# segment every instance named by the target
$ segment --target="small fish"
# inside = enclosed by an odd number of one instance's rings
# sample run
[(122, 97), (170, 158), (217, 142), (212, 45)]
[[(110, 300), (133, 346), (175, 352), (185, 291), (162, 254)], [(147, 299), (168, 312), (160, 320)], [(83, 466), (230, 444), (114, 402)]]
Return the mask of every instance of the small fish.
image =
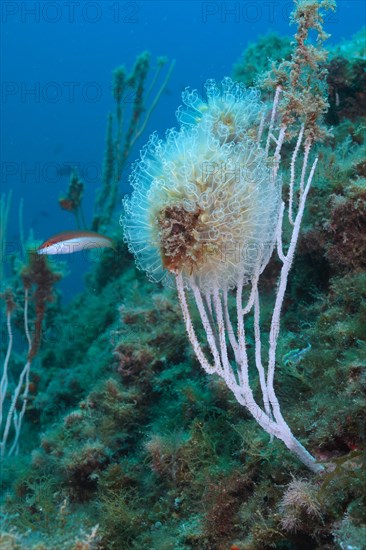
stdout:
[(311, 348), (312, 347), (310, 343), (308, 343), (306, 347), (302, 349), (295, 349), (290, 351), (282, 357), (283, 362), (285, 366), (290, 366), (297, 365), (301, 361), (304, 356)]
[(110, 238), (91, 231), (83, 231), (71, 230), (57, 234), (45, 241), (37, 250), (38, 254), (54, 255), (57, 254), (68, 254), (88, 249), (109, 247), (114, 248), (113, 242)]

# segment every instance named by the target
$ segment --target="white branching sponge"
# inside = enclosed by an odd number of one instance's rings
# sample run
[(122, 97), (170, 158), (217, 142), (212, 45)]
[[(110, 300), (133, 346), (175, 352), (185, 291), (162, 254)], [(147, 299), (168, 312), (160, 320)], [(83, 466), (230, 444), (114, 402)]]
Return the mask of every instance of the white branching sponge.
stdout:
[(146, 271), (152, 281), (173, 280), (169, 274), (181, 274), (187, 288), (189, 278), (193, 276), (202, 292), (211, 292), (215, 287), (235, 288), (240, 274), (249, 282), (256, 270), (262, 270), (268, 261), (273, 248), (280, 204), (281, 177), (274, 173), (263, 148), (258, 143), (258, 125), (263, 109), (256, 90), (248, 90), (226, 77), (219, 87), (212, 79), (206, 83), (207, 101), (203, 101), (196, 92), (184, 91), (183, 96), (185, 107), (178, 108), (177, 117), (181, 124), (180, 130), (169, 130), (164, 141), (153, 134), (142, 152), (140, 161), (135, 164), (131, 178), (133, 193), (125, 202), (124, 232), (130, 251), (135, 255), (138, 266)]

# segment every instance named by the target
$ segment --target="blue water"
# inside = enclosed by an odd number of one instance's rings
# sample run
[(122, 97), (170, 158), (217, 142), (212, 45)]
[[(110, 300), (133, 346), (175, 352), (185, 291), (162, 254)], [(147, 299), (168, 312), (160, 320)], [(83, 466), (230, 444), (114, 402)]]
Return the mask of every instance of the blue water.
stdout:
[[(277, 0), (237, 2), (165, 1), (120, 2), (116, 1), (40, 2), (2, 2), (1, 74), (2, 80), (2, 137), (1, 141), (2, 193), (12, 189), (13, 197), (8, 240), (19, 247), (18, 210), (20, 199), (24, 199), (24, 223), (26, 235), (31, 228), (36, 239), (43, 240), (54, 233), (75, 227), (73, 217), (59, 208), (58, 199), (67, 189), (68, 175), (60, 176), (57, 170), (75, 164), (86, 183), (84, 205), (87, 221), (91, 220), (95, 192), (99, 185), (103, 155), (107, 113), (114, 108), (111, 93), (111, 73), (116, 66), (123, 64), (130, 70), (137, 55), (145, 49), (152, 53), (152, 66), (157, 56), (164, 55), (177, 61), (173, 76), (130, 160), (137, 158), (138, 151), (153, 130), (163, 133), (167, 127), (175, 126), (175, 111), (180, 102), (180, 93), (187, 85), (200, 89), (207, 78), (219, 79), (232, 73), (232, 66), (247, 45), (269, 30), (276, 30), (282, 34), (292, 35), (295, 28), (289, 26), (288, 16), (292, 3)], [(365, 23), (365, 2), (361, 0), (340, 0), (338, 4), (338, 12), (327, 17), (326, 30), (332, 34), (329, 43), (337, 43), (343, 38), (347, 39)], [(82, 276), (88, 269), (87, 262), (77, 258), (68, 258), (71, 274), (63, 285), (66, 299), (82, 285)], [(128, 191), (128, 169), (121, 183), (121, 196)], [(114, 222), (118, 225), (118, 213)]]

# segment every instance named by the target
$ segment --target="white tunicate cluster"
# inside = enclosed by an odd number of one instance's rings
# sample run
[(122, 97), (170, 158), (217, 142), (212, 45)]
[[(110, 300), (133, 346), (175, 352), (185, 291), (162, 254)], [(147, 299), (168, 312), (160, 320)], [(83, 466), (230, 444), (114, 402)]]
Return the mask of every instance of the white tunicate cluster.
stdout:
[(214, 288), (235, 287), (240, 276), (249, 281), (254, 273), (262, 270), (268, 261), (274, 244), (280, 201), (281, 181), (279, 175), (274, 182), (273, 172), (261, 146), (253, 139), (263, 108), (255, 89), (248, 90), (226, 78), (219, 86), (211, 80), (206, 83), (207, 102), (200, 98), (196, 92), (184, 91), (183, 96), (184, 105), (177, 113), (181, 128), (168, 130), (164, 140), (153, 134), (141, 152), (139, 161), (135, 163), (130, 179), (134, 191), (124, 202), (125, 213), (121, 219), (129, 249), (135, 255), (137, 266), (146, 271), (151, 280), (168, 282), (173, 274), (182, 273), (184, 280), (193, 276), (203, 292), (210, 292)]

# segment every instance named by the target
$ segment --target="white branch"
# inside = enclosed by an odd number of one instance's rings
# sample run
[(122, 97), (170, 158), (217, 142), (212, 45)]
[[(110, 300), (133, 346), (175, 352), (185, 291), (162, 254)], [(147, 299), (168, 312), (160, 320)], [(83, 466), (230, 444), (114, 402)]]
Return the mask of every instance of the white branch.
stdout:
[(201, 293), (194, 280), (191, 276), (189, 283), (193, 292), (197, 307), (200, 314), (201, 319), (203, 327), (206, 333), (207, 339), (212, 355), (213, 355), (216, 372), (223, 373), (223, 369), (221, 363), (219, 351), (218, 351), (215, 338), (214, 328), (210, 322), (205, 309)]
[(309, 155), (312, 144), (312, 140), (308, 137), (305, 141), (304, 148), (304, 155), (302, 168), (300, 184), (300, 198), (303, 193), (304, 191), (304, 186), (305, 178)]
[(185, 323), (188, 336), (192, 346), (199, 361), (201, 365), (208, 374), (211, 374), (217, 372), (216, 366), (210, 365), (205, 356), (202, 350), (195, 333), (191, 319), (186, 298), (185, 293), (183, 279), (181, 274), (176, 275), (176, 282), (178, 294), (183, 316)]
[(265, 373), (262, 362), (261, 350), (262, 350), (260, 330), (260, 310), (259, 295), (258, 288), (256, 288), (254, 304), (254, 324), (255, 346), (255, 357), (256, 365), (259, 377), (263, 400), (264, 407), (267, 415), (271, 418), (271, 411), (266, 383)]
[(223, 291), (224, 312), (226, 325), (226, 329), (228, 334), (229, 340), (235, 356), (236, 362), (238, 362), (238, 343), (236, 339), (233, 327), (230, 318), (228, 302), (228, 290), (226, 287)]
[(289, 220), (292, 226), (294, 224), (293, 217), (293, 198), (294, 192), (295, 170), (295, 165), (298, 154), (299, 149), (301, 144), (304, 132), (304, 124), (302, 124), (301, 127), (298, 138), (292, 157), (290, 167), (290, 173), (289, 196), (289, 203), (288, 214)]
[(282, 90), (281, 86), (277, 86), (275, 93), (271, 115), (268, 131), (267, 142), (266, 141), (265, 153), (268, 158), (270, 144), (270, 140), (272, 136), (273, 127), (279, 101), (279, 97)]
[(234, 380), (232, 368), (229, 362), (227, 351), (226, 341), (225, 326), (223, 313), (219, 291), (216, 287), (213, 292), (213, 299), (215, 311), (219, 333), (219, 339), (221, 355), (221, 360), (223, 367), (223, 376), (227, 385), (230, 385)]
[(12, 351), (13, 341), (13, 336), (11, 324), (11, 311), (8, 307), (7, 314), (7, 325), (8, 341), (8, 345), (6, 354), (4, 362), (3, 370), (0, 387), (0, 430), (2, 425), (3, 413), (3, 409), (6, 397), (7, 390), (8, 386), (8, 368), (11, 355)]
[[(29, 328), (28, 315), (29, 296), (28, 289), (25, 287), (24, 302), (24, 327), (28, 345), (28, 359), (22, 370), (16, 387), (13, 394), (11, 404), (8, 412), (1, 443), (0, 442), (1, 456), (5, 455), (7, 441), (8, 439), (12, 421), (15, 433), (13, 443), (8, 453), (8, 457), (17, 449), (22, 423), (26, 409), (29, 391), (29, 377), (31, 362), (29, 358), (32, 344)], [(25, 384), (22, 396), (22, 406), (19, 414), (16, 408), (23, 384), (25, 378)], [(1, 418), (2, 414), (3, 405), (6, 395), (6, 387), (3, 388), (3, 380), (2, 378), (1, 393)], [(12, 335), (10, 321), (8, 317), (8, 325), (9, 343), (12, 342)], [(7, 371), (7, 364), (10, 358), (11, 346), (9, 345), (7, 354), (5, 362)], [(5, 389), (5, 393), (3, 395), (3, 389)]]

